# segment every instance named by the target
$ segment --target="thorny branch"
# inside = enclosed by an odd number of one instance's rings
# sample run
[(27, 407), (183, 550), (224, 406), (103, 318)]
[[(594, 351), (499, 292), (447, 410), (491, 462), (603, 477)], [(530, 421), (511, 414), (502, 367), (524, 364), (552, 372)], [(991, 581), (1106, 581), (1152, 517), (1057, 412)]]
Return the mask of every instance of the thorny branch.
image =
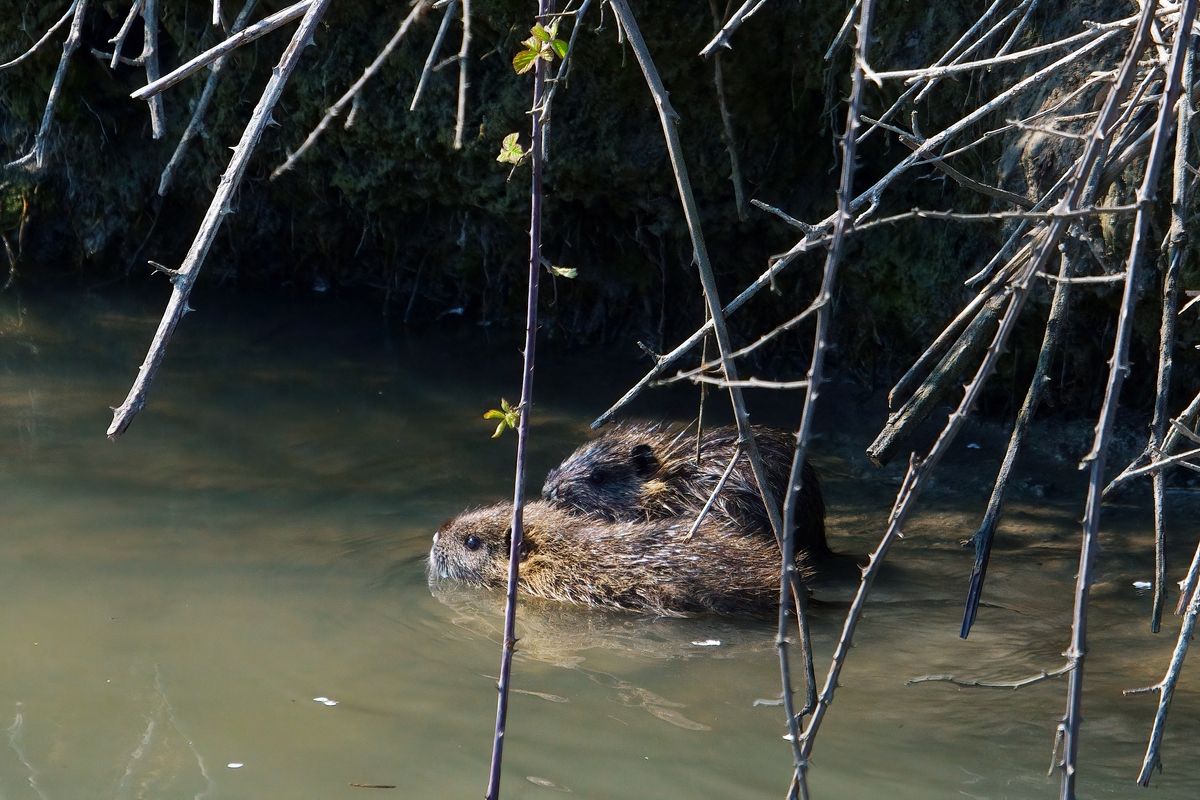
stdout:
[[(1128, 368), (1127, 353), (1137, 284), (1136, 275), (1143, 252), (1160, 169), (1168, 143), (1171, 116), (1180, 93), (1185, 49), (1190, 42), (1190, 33), (1197, 0), (1183, 0), (1175, 33), (1165, 90), (1160, 100), (1154, 136), (1142, 184), (1137, 193), (1140, 208), (1134, 222), (1134, 230), (1126, 267), (1127, 274), (1105, 393), (1092, 448), (1084, 463), (1091, 463), (1077, 583), (1071, 641), (1066, 655), (1074, 667), (1069, 674), (1067, 706), (1060, 728), (1063, 736), (1061, 800), (1074, 800), (1077, 771), (1079, 727), (1082, 714), (1083, 670), (1086, 652), (1087, 611), (1098, 532), (1104, 466), (1119, 395)], [(1147, 38), (1156, 3), (1146, 2), (1138, 29), (1117, 81), (1117, 87), (1130, 83)], [(1115, 105), (1115, 90), (1107, 100), (1105, 112)]]
[[(1108, 30), (1071, 53), (1025, 77), (935, 135), (927, 138), (911, 153), (850, 202), (848, 208), (851, 213), (863, 211), (856, 225), (876, 209), (885, 190), (900, 176), (921, 163), (953, 138), (1058, 72), (1081, 60), (1115, 39), (1122, 31)], [(776, 257), (770, 267), (732, 301), (724, 311), (726, 315), (732, 314), (771, 282), (782, 271), (798, 260), (799, 256), (812, 251), (826, 242), (824, 237), (832, 226), (834, 217), (830, 216), (815, 224), (808, 226), (804, 237), (786, 252)], [(700, 342), (711, 325), (711, 320), (695, 332), (676, 348), (658, 359), (653, 368), (616, 402), (591, 424), (597, 427), (612, 419), (618, 411), (634, 399), (679, 358)]]
[(144, 405), (149, 388), (165, 355), (165, 349), (180, 319), (190, 310), (188, 299), (192, 287), (225, 216), (232, 212), (232, 198), (240, 184), (251, 156), (266, 127), (272, 120), (272, 113), (287, 82), (298, 63), (303, 51), (310, 43), (314, 32), (331, 0), (314, 0), (303, 4), (305, 13), (266, 85), (226, 169), (189, 250), (178, 270), (171, 276), (172, 294), (155, 334), (148, 353), (124, 402), (114, 410), (114, 417), (107, 433), (114, 440), (124, 432)]
[[(1169, 665), (1163, 679), (1149, 690), (1158, 694), (1158, 703), (1147, 748), (1137, 780), (1138, 785), (1148, 786), (1154, 770), (1161, 767), (1161, 743), (1164, 735), (1167, 716), (1174, 692), (1195, 628), (1197, 616), (1200, 611), (1200, 593), (1193, 593), (1188, 603)], [(1200, 544), (1198, 544), (1188, 571), (1186, 581), (1193, 586), (1200, 580)]]
[(44, 166), (47, 142), (57, 103), (60, 97), (69, 62), (81, 40), (83, 23), (89, 0), (75, 0), (71, 25), (63, 45), (62, 54), (53, 81), (39, 128), (35, 135), (33, 147), (28, 154), (8, 164), (7, 167), (22, 167), (36, 172)]
[[(226, 57), (220, 57), (210, 65), (210, 73), (196, 103), (191, 117), (174, 152), (161, 173), (157, 193), (161, 198), (167, 195), (175, 173), (185, 154), (189, 144), (202, 128), (205, 114), (215, 95), (217, 84), (226, 62)], [(258, 0), (246, 0), (241, 10), (235, 19), (230, 31), (235, 34), (243, 30)]]
[[(498, 684), (497, 708), (486, 800), (499, 800), (502, 765), (511, 677), (512, 661), (516, 645), (515, 624), (518, 599), (519, 567), (522, 551), (526, 456), (529, 427), (533, 401), (535, 357), (537, 334), (539, 277), (542, 269), (541, 240), (542, 236), (543, 162), (541, 140), (545, 133), (540, 114), (531, 112), (531, 159), (529, 256), (526, 324), (523, 357), (522, 384), (518, 433), (502, 650)], [(549, 64), (539, 57), (535, 66), (531, 108), (536, 109), (542, 104)], [(538, 0), (538, 13), (543, 16), (553, 9), (552, 0)]]
[(744, 21), (748, 19), (764, 6), (767, 0), (746, 0), (721, 28), (714, 37), (700, 52), (701, 57), (707, 58), (715, 54), (719, 47), (730, 48), (729, 40), (734, 32)]
[(320, 0), (301, 0), (232, 35), (217, 45), (201, 53), (160, 78), (151, 82), (130, 94), (133, 99), (144, 100), (170, 88), (211, 63), (240, 47), (254, 41), (299, 18), (305, 17), (313, 4)]
[[(851, 90), (842, 142), (842, 159), (837, 212), (825, 261), (822, 282), (815, 304), (818, 308), (812, 355), (807, 376), (808, 386), (803, 403), (784, 508), (784, 539), (782, 560), (779, 623), (776, 640), (781, 649), (785, 640), (788, 617), (788, 588), (795, 573), (795, 510), (802, 488), (802, 470), (815, 416), (816, 402), (819, 396), (833, 308), (832, 302), (843, 251), (845, 233), (852, 224), (849, 207), (856, 167), (856, 152), (871, 37), (874, 0), (862, 0), (856, 27), (857, 38), (851, 78)], [(800, 738), (799, 722), (789, 702), (790, 685), (786, 671), (787, 663), (781, 659), (784, 697), (793, 744), (797, 790), (801, 797), (808, 797), (807, 778), (808, 758), (811, 753), (814, 728), (810, 726)], [(809, 699), (805, 711), (816, 714), (815, 680), (809, 680)]]
[[(700, 223), (699, 213), (693, 194), (675, 122), (677, 115), (670, 103), (649, 51), (626, 0), (610, 0), (610, 4), (635, 54), (657, 109), (693, 248), (693, 258), (699, 274), (718, 349), (739, 435), (739, 445), (745, 450), (773, 529), (785, 559), (788, 555), (787, 529), (782, 521), (777, 498), (772, 496), (760, 453), (752, 431), (734, 360), (731, 356), (733, 349)], [(801, 577), (793, 570), (784, 569), (783, 575), (795, 577), (795, 591), (803, 657), (807, 665), (812, 662), (806, 608), (806, 592)], [(792, 694), (786, 638), (777, 642), (784, 680), (784, 697), (790, 729), (796, 732), (796, 719), (791, 704)], [(798, 747), (793, 739), (797, 770), (801, 764)], [(799, 483), (794, 467), (793, 484)]]
[(459, 0), (451, 0), (446, 6), (439, 27), (424, 64), (409, 110), (415, 110), (420, 100), (429, 77), (434, 70), (436, 61), (449, 28), (450, 22), (457, 7)]
[(471, 38), (471, 0), (461, 0), (461, 7), (462, 35), (460, 49), (457, 56), (459, 65), (459, 81), (456, 112), (456, 120), (453, 144), (455, 150), (462, 149), (464, 128), (467, 110), (467, 97), (470, 84), (469, 81), (468, 66)]
[[(1178, 105), (1175, 135), (1176, 141), (1170, 227), (1167, 234), (1168, 249), (1163, 281), (1158, 368), (1156, 382), (1156, 397), (1147, 452), (1162, 453), (1168, 420), (1167, 403), (1171, 382), (1180, 292), (1179, 281), (1183, 262), (1190, 250), (1187, 229), (1190, 186), (1188, 179), (1188, 152), (1191, 140), (1193, 65), (1196, 37), (1190, 33), (1186, 37), (1182, 82), (1185, 89)], [(1155, 574), (1151, 629), (1155, 633), (1159, 632), (1165, 601), (1166, 586), (1165, 525), (1165, 472), (1156, 470), (1151, 481), (1155, 529)]]
[[(147, 84), (153, 84), (160, 76), (158, 36), (158, 0), (143, 0), (141, 14), (143, 19), (144, 37), (143, 50), (139, 59), (145, 69)], [(162, 94), (153, 94), (147, 98), (151, 121), (152, 138), (159, 139), (165, 134), (165, 124)], [(114, 60), (117, 56), (116, 49), (114, 49)]]
[(407, 33), (411, 26), (423, 16), (430, 6), (428, 0), (417, 0), (393, 35), (359, 77), (335, 103), (329, 107), (322, 119), (295, 151), (288, 155), (287, 159), (272, 172), (270, 178), (274, 180), (291, 168), (316, 141), (335, 118), (339, 116), (380, 69)]

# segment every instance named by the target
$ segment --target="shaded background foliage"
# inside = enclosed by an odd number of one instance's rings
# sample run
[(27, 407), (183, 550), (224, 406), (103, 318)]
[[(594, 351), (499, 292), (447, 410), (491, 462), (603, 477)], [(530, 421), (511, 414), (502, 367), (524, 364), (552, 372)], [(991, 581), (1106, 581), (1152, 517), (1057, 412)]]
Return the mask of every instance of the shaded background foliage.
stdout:
[[(511, 180), (494, 158), (504, 134), (526, 128), (527, 81), (513, 77), (509, 61), (532, 22), (530, 5), (512, 0), (475, 0), (466, 147), (451, 149), (457, 70), (435, 72), (416, 112), (407, 109), (441, 12), (427, 14), (363, 93), (352, 129), (336, 121), (292, 171), (273, 181), (267, 177), (362, 71), (407, 11), (407, 4), (340, 0), (288, 88), (262, 143), (200, 280), (351, 292), (367, 288), (387, 312), (417, 326), (460, 316), (468, 322), (515, 324), (523, 315), (528, 187), (523, 169)], [(5, 172), (0, 230), (20, 245), (19, 282), (148, 281), (145, 260), (180, 261), (245, 121), (287, 37), (279, 31), (233, 54), (212, 107), (166, 199), (155, 196), (158, 175), (173, 151), (204, 78), (198, 75), (166, 93), (167, 137), (152, 141), (145, 105), (127, 98), (145, 79), (138, 67), (112, 70), (90, 50), (107, 50), (129, 4), (112, 0), (94, 3), (58, 109), (49, 166), (39, 177)], [(631, 53), (619, 42), (613, 20), (593, 10), (577, 45), (570, 83), (558, 92), (550, 135), (546, 251), (553, 262), (578, 268), (576, 281), (556, 279), (543, 300), (543, 331), (558, 342), (669, 347), (703, 320), (703, 304), (655, 113)], [(844, 93), (845, 51), (830, 64), (822, 58), (846, 11), (841, 5), (774, 2), (740, 30), (724, 57), (724, 72), (747, 194), (811, 222), (833, 209), (836, 174), (830, 122)], [(873, 386), (887, 386), (967, 299), (962, 280), (977, 270), (1003, 232), (998, 224), (971, 225), (928, 221), (881, 229), (852, 240), (835, 318), (835, 369)], [(727, 301), (799, 234), (760, 210), (742, 222), (736, 213), (710, 64), (695, 55), (714, 31), (706, 5), (674, 0), (641, 5), (642, 26), (682, 120), (682, 134), (723, 296)], [(930, 64), (976, 17), (983, 4), (886, 3), (873, 60), (879, 69)], [(1117, 291), (1081, 291), (1063, 364), (1056, 371), (1058, 402), (1096, 404)], [(61, 36), (32, 59), (0, 75), (0, 125), (7, 162), (31, 143), (60, 51)], [(818, 282), (812, 255), (730, 321), (743, 339), (787, 318), (808, 302)], [(218, 40), (209, 3), (165, 0), (160, 43), (165, 70)], [(975, 177), (1024, 194), (1062, 157), (1054, 147), (1032, 142), (1021, 153), (982, 148), (974, 157)], [(988, 201), (931, 170), (890, 190), (885, 212), (921, 207), (988, 210)], [(15, 56), (62, 14), (66, 4), (0, 2), (0, 61)], [(996, 89), (986, 76), (942, 83), (923, 109), (931, 130)], [(1104, 0), (1038, 12), (1031, 29), (1038, 37), (1077, 26), (1080, 18), (1111, 19), (1128, 12), (1125, 4)], [(1158, 319), (1149, 309), (1133, 348), (1132, 402), (1151, 384)], [(809, 335), (803, 328), (763, 355), (756, 371), (779, 376), (808, 361)], [(1043, 292), (1005, 368), (1014, 376), (1031, 372), (1048, 300)], [(890, 135), (875, 135), (863, 146), (862, 187), (897, 160), (905, 148)], [(1011, 407), (1010, 381), (998, 381), (991, 400), (997, 410)], [(881, 111), (898, 87), (872, 88), (868, 107)], [(1050, 85), (1024, 103), (1033, 109), (1055, 91)], [(1180, 333), (1186, 347), (1197, 338), (1189, 319)], [(452, 24), (444, 54), (457, 50), (457, 24)], [(256, 18), (286, 5), (263, 1)], [(1185, 384), (1197, 376), (1193, 366), (1180, 365)], [(141, 41), (136, 25), (126, 50), (136, 51)]]

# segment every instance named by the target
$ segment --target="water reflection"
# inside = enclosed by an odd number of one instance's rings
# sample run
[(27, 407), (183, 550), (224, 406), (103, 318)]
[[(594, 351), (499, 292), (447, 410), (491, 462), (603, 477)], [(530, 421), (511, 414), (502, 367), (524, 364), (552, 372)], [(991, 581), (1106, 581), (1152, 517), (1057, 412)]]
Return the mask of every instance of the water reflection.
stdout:
[[(156, 297), (0, 297), (0, 495), (6, 524), (0, 542), (0, 795), (7, 798), (356, 797), (351, 784), (394, 786), (401, 797), (477, 796), (484, 782), (495, 699), (500, 596), (475, 590), (428, 590), (421, 563), (436, 525), (466, 506), (499, 500), (510, 492), (512, 441), (492, 441), (479, 413), (516, 392), (519, 363), (514, 342), (484, 343), (470, 324), (412, 337), (387, 331), (370, 306), (254, 297), (199, 297), (177, 338), (145, 412), (118, 445), (104, 441), (110, 406), (123, 398), (161, 308)], [(958, 453), (907, 532), (868, 612), (813, 760), (816, 797), (1017, 798), (1054, 796), (1058, 781), (1043, 775), (1065, 688), (1053, 680), (1018, 692), (972, 691), (945, 684), (904, 685), (910, 677), (941, 673), (988, 679), (1020, 677), (1060, 665), (1069, 621), (1078, 532), (1077, 477), (1061, 463), (1037, 468), (1043, 497), (1020, 495), (1002, 530), (978, 627), (966, 643), (956, 637), (969, 558), (957, 545), (976, 525), (997, 452), (982, 430), (983, 450)], [(527, 602), (523, 607), (506, 766), (506, 796), (759, 798), (779, 796), (789, 769), (780, 709), (768, 704), (779, 692), (772, 622), (730, 618), (658, 619)], [(1158, 681), (1173, 642), (1176, 620), (1157, 638), (1146, 634), (1149, 599), (1131, 588), (1153, 568), (1144, 509), (1129, 504), (1107, 511), (1088, 668), (1081, 793), (1130, 796), (1153, 710), (1150, 697), (1123, 698), (1119, 690)], [(550, 346), (540, 376), (532, 469), (542, 475), (582, 438), (590, 415), (637, 368), (605, 355), (557, 356)], [(836, 548), (865, 553), (883, 528), (897, 473), (866, 468), (859, 455), (869, 428), (842, 421), (818, 442)], [(1172, 712), (1156, 797), (1194, 797), (1200, 785), (1191, 751), (1200, 699), (1186, 672)], [(819, 588), (813, 628), (821, 664), (835, 643), (849, 590), (835, 578)], [(1182, 534), (1197, 510), (1190, 493), (1171, 496)], [(1189, 542), (1172, 542), (1172, 564), (1185, 564)], [(691, 403), (665, 396), (671, 414), (686, 417)]]

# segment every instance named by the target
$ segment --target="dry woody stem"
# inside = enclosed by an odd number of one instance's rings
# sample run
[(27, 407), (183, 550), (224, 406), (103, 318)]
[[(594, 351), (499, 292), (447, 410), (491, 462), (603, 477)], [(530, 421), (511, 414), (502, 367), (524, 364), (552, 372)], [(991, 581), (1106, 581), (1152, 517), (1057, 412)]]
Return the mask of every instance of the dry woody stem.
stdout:
[(144, 407), (149, 388), (165, 355), (166, 347), (180, 319), (190, 310), (188, 299), (193, 285), (225, 216), (232, 212), (232, 198), (240, 184), (252, 154), (266, 127), (273, 120), (272, 113), (288, 80), (299, 62), (331, 0), (313, 0), (312, 4), (304, 3), (305, 13), (266, 85), (226, 169), (189, 250), (179, 268), (169, 273), (173, 289), (166, 309), (153, 338), (149, 351), (124, 402), (114, 409), (113, 420), (107, 431), (108, 438), (115, 439), (125, 432), (138, 412)]
[[(541, 270), (543, 179), (544, 166), (541, 143), (544, 132), (540, 114), (531, 112), (531, 149), (530, 215), (527, 310), (523, 358), (522, 384), (516, 460), (502, 647), (499, 675), (497, 707), (488, 782), (485, 796), (486, 800), (499, 800), (513, 656), (516, 645), (515, 627), (518, 598), (519, 565), (522, 548), (527, 446), (533, 399), (535, 358), (537, 335), (539, 278)], [(548, 63), (537, 58), (533, 77), (532, 108), (537, 109), (543, 101)], [(552, 0), (538, 0), (538, 13), (543, 16), (552, 10)]]
[[(771, 496), (764, 466), (750, 424), (736, 366), (731, 356), (733, 349), (699, 220), (699, 214), (693, 194), (675, 122), (678, 116), (671, 104), (631, 10), (625, 0), (610, 0), (610, 4), (626, 36), (644, 75), (657, 109), (693, 247), (693, 258), (699, 274), (712, 324), (738, 430), (740, 447), (744, 448), (763, 499), (772, 527), (786, 558), (785, 528), (782, 521), (777, 498)], [(797, 601), (802, 652), (807, 662), (811, 659), (806, 610), (804, 604), (806, 590), (797, 574), (794, 593)], [(785, 703), (789, 705), (789, 726), (795, 731), (795, 716), (790, 707), (792, 690), (789, 679), (785, 678)], [(787, 638), (778, 644), (783, 673), (788, 676)], [(796, 769), (800, 770), (799, 751), (796, 747)]]
[(334, 104), (330, 106), (321, 120), (296, 150), (272, 172), (270, 178), (273, 180), (292, 168), (295, 164), (323, 133), (334, 119), (341, 115), (348, 105), (355, 99), (370, 80), (376, 75), (415, 22), (421, 19), (430, 6), (428, 0), (417, 0), (392, 36), (360, 76)]
[(320, 0), (301, 0), (232, 35), (217, 45), (192, 58), (192, 59), (158, 79), (150, 82), (130, 95), (133, 99), (145, 100), (175, 85), (206, 66), (242, 46), (254, 41), (299, 18), (306, 17), (313, 4), (317, 4)]

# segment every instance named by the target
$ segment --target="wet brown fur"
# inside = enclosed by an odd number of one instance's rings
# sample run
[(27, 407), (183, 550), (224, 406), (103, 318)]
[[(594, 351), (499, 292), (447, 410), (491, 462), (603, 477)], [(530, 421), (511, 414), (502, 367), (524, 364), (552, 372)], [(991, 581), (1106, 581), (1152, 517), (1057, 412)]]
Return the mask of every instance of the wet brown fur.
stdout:
[[(581, 517), (541, 501), (525, 505), (520, 590), (538, 597), (596, 607), (634, 610), (670, 615), (698, 612), (743, 613), (767, 611), (777, 606), (779, 594), (779, 557), (777, 545), (763, 536), (745, 535), (712, 521), (704, 522), (690, 540), (686, 539), (692, 519), (614, 522)], [(429, 580), (453, 580), (477, 586), (500, 588), (507, 584), (512, 504), (499, 504), (463, 513), (441, 526), (435, 536), (428, 563)], [(467, 548), (468, 537), (476, 537), (476, 548)], [(808, 570), (801, 559), (802, 574)]]
[[(548, 475), (542, 491), (544, 499), (562, 508), (600, 519), (616, 521), (654, 520), (697, 515), (717, 485), (738, 445), (738, 431), (732, 426), (707, 429), (700, 438), (700, 462), (696, 461), (696, 438), (694, 429), (653, 423), (621, 423), (581, 446)], [(770, 523), (747, 457), (743, 452), (709, 513), (709, 519), (740, 531), (771, 535)], [(797, 548), (816, 560), (828, 554), (824, 522), (825, 510), (819, 478), (809, 462), (804, 463), (802, 485), (796, 509)], [(768, 479), (768, 488), (781, 505), (789, 478), (794, 448), (794, 435), (786, 431), (760, 426), (753, 427)]]

